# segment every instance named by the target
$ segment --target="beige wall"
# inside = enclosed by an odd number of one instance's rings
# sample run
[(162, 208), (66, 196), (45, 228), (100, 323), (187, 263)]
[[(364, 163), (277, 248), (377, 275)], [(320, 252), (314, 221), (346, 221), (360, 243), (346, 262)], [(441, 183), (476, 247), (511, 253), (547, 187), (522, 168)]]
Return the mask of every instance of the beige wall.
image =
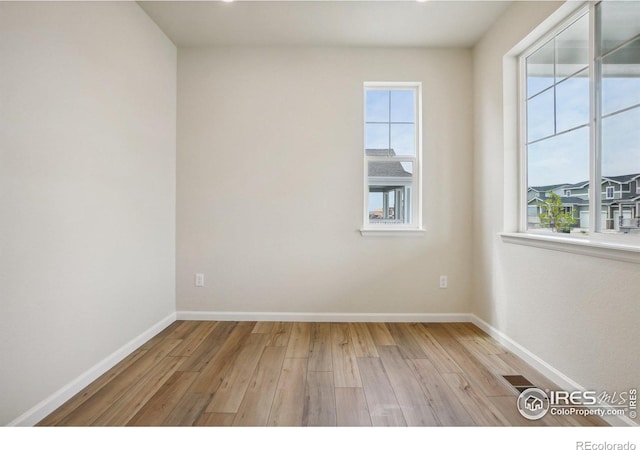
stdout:
[(1, 2), (0, 7), (0, 371), (0, 425), (12, 421), (175, 311), (174, 277), (175, 257), (175, 124), (176, 48), (134, 2), (11, 3)]
[[(444, 313), (469, 312), (471, 145), (471, 59), (469, 50), (401, 50), (282, 48), (184, 49), (180, 49), (178, 74), (177, 269), (177, 311), (286, 312), (323, 313)], [(361, 237), (363, 191), (363, 81), (419, 81), (423, 83), (424, 122), (424, 222), (428, 232), (422, 237)], [(206, 287), (194, 288), (194, 273), (205, 273)], [(438, 289), (439, 274), (448, 274), (450, 289)]]
[[(640, 368), (637, 351), (640, 338), (638, 293), (640, 289), (640, 272), (637, 264), (621, 262), (549, 250), (526, 247), (502, 242), (499, 232), (514, 230), (517, 213), (515, 204), (518, 186), (516, 133), (515, 59), (503, 57), (533, 29), (558, 8), (559, 3), (543, 2), (516, 2), (474, 49), (475, 148), (474, 153), (474, 246), (473, 311), (480, 317), (574, 381), (587, 388), (614, 391), (637, 387)], [(556, 17), (561, 17), (578, 3), (564, 5), (565, 12), (556, 13)]]

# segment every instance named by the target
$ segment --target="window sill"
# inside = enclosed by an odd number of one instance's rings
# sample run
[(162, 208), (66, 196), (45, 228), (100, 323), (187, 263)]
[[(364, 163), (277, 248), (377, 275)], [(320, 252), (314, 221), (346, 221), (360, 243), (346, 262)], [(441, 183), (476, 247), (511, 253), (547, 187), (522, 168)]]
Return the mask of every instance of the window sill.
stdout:
[(401, 236), (405, 237), (416, 236), (423, 236), (427, 230), (421, 228), (419, 229), (402, 229), (394, 228), (396, 229), (370, 228), (359, 229), (362, 236)]
[(586, 237), (569, 237), (528, 233), (500, 233), (503, 242), (571, 253), (589, 256), (616, 260), (635, 263), (640, 263), (640, 246), (636, 240), (632, 243), (623, 243), (608, 241)]

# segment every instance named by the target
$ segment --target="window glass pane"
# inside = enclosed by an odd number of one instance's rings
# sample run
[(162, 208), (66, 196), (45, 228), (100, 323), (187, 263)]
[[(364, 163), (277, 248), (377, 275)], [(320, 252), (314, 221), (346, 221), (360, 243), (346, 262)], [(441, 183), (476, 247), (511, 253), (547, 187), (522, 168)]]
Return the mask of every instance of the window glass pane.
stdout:
[(640, 38), (636, 40), (608, 55), (602, 59), (602, 80), (601, 82), (602, 114), (606, 115), (634, 105), (640, 104)]
[(601, 34), (600, 39), (600, 46), (601, 50), (600, 54), (604, 54), (630, 39), (640, 34), (640, 2), (636, 1), (608, 1), (597, 4)]
[(365, 124), (365, 145), (366, 149), (389, 149), (389, 124)]
[[(571, 185), (582, 182), (586, 182), (589, 178), (589, 133), (588, 128), (585, 127), (532, 144), (528, 145), (528, 187), (537, 187), (553, 185), (562, 185), (561, 193)], [(545, 192), (547, 189), (535, 189), (540, 192)]]
[(588, 43), (589, 37), (589, 22), (588, 15), (584, 15), (556, 37), (555, 41), (556, 49), (555, 59), (556, 63), (556, 81), (560, 81), (565, 78), (570, 76), (583, 69), (588, 67), (589, 49)]
[(391, 92), (391, 122), (404, 122), (415, 123), (414, 90), (397, 90)]
[[(588, 230), (589, 216), (588, 181), (589, 177), (589, 131), (588, 126), (535, 143), (528, 145), (528, 198), (533, 200), (528, 204), (527, 221), (529, 230), (539, 228), (565, 232), (576, 232)], [(558, 222), (554, 224), (549, 217), (543, 214), (548, 204), (552, 203), (550, 191), (558, 196), (557, 200), (558, 204), (556, 210)], [(565, 195), (568, 190), (572, 191), (570, 197)]]
[(406, 203), (405, 194), (406, 188), (403, 186), (370, 186), (369, 191), (369, 206), (368, 213), (369, 223), (384, 224), (399, 224), (408, 223), (405, 221), (406, 211)]
[(530, 97), (543, 90), (551, 86), (554, 82), (554, 42), (553, 40), (538, 50), (526, 59), (527, 83), (527, 97)]
[(603, 177), (620, 176), (640, 173), (640, 107), (638, 107), (603, 119), (601, 130), (601, 153), (602, 165), (601, 172)]
[(527, 103), (527, 131), (528, 135), (527, 142), (531, 142), (554, 134), (554, 89), (550, 89), (530, 99)]
[(394, 151), (396, 155), (415, 155), (415, 125), (411, 124), (391, 124), (391, 147)]
[(388, 161), (390, 162), (368, 162), (368, 215), (369, 223), (376, 224), (406, 224), (411, 222), (411, 190), (413, 181), (412, 174), (412, 162), (405, 162)]
[(365, 122), (389, 122), (389, 91), (381, 90), (367, 90), (366, 93), (366, 112), (365, 110), (366, 117)]
[(577, 75), (567, 79), (557, 85), (556, 90), (556, 94), (557, 134), (579, 126), (588, 124), (590, 111), (589, 106), (589, 86), (588, 69)]

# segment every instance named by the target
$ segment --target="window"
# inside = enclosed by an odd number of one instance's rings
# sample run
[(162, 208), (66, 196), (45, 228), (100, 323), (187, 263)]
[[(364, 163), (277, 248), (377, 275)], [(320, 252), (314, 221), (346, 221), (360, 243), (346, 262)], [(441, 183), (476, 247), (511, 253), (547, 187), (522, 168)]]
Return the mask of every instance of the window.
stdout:
[(613, 199), (614, 197), (615, 191), (613, 186), (607, 186), (606, 189), (606, 199)]
[(421, 226), (420, 195), (421, 189), (421, 129), (420, 111), (421, 99), (421, 87), (419, 83), (365, 83), (364, 128), (365, 190), (364, 226), (362, 231), (371, 230), (385, 231), (398, 230), (419, 230)]
[[(617, 216), (634, 208), (635, 195), (621, 191), (617, 199), (614, 183), (629, 183), (640, 171), (640, 88), (640, 2), (604, 1), (592, 3), (580, 10), (523, 54), (520, 59), (522, 87), (521, 94), (522, 133), (523, 187), (521, 198), (526, 199), (526, 191), (555, 191), (564, 193), (564, 198), (557, 198), (556, 218), (533, 221), (530, 200), (522, 209), (521, 229), (546, 233), (561, 230), (567, 232), (602, 236), (606, 233), (621, 234)], [(563, 185), (577, 187), (571, 200), (565, 199), (573, 193), (568, 189), (559, 190)], [(640, 228), (632, 234), (640, 234)]]

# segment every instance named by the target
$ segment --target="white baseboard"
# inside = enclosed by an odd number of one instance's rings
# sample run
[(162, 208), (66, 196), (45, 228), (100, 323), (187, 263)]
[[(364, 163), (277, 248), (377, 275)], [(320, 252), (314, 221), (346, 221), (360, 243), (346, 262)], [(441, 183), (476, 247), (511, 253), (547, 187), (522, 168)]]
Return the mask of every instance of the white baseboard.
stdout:
[[(471, 322), (480, 328), (505, 347), (562, 389), (570, 391), (585, 391), (585, 388), (555, 368), (503, 333), (475, 315), (470, 313)], [(602, 418), (613, 426), (639, 426), (639, 424), (625, 416), (611, 416)]]
[(315, 322), (462, 322), (471, 322), (472, 315), (465, 313), (435, 313), (431, 314), (425, 313), (315, 313), (293, 312), (282, 313), (266, 312), (225, 312), (191, 311), (177, 311), (177, 320), (229, 321), (252, 321)]
[(8, 424), (6, 426), (32, 426), (36, 424), (79, 392), (126, 357), (143, 344), (176, 320), (176, 314), (172, 313), (136, 337), (53, 394)]

